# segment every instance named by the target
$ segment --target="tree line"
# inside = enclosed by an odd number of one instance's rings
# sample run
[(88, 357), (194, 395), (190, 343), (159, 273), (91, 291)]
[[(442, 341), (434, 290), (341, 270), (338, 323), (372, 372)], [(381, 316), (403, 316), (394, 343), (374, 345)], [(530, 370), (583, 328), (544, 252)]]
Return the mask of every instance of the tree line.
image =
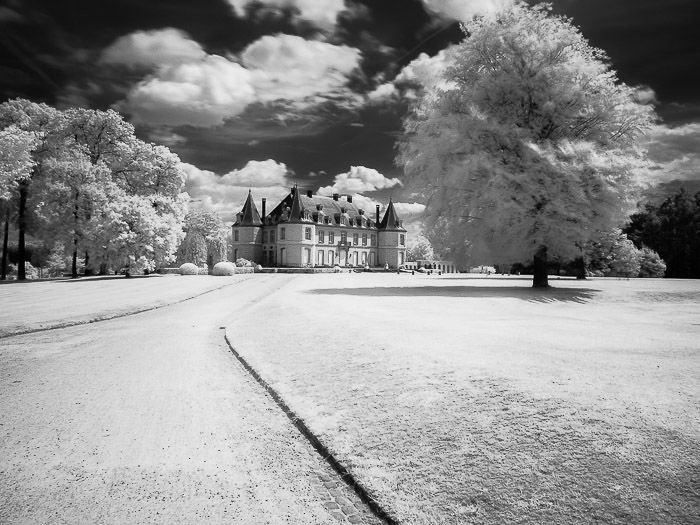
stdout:
[(4, 227), (2, 261), (2, 278), (6, 278), (9, 223), (15, 220), (17, 228), (17, 279), (25, 280), (27, 259), (26, 234), (30, 235), (51, 249), (52, 257), (70, 256), (72, 277), (77, 277), (79, 259), (83, 259), (86, 271), (100, 273), (122, 269), (128, 271), (149, 271), (171, 260), (184, 235), (183, 226), (188, 197), (182, 190), (185, 176), (179, 158), (166, 147), (143, 141), (135, 136), (134, 128), (116, 112), (78, 108), (63, 110), (22, 99), (13, 99), (0, 104), (0, 202), (2, 208)]

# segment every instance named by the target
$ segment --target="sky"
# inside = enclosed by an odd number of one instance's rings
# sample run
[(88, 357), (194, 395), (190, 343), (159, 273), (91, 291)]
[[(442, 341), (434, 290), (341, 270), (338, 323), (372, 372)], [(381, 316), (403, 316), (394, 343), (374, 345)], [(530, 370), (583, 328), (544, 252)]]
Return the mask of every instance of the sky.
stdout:
[[(196, 0), (0, 0), (0, 100), (21, 97), (63, 108), (74, 106), (118, 110), (136, 126), (138, 137), (168, 146), (185, 162), (186, 188), (193, 201), (215, 210), (230, 222), (251, 189), (258, 203), (263, 196), (271, 203), (285, 195), (293, 184), (316, 192), (350, 194), (369, 211), (393, 198), (400, 215), (418, 231), (422, 205), (412, 201), (393, 158), (402, 120), (421, 86), (431, 85), (444, 62), (445, 50), (465, 38), (458, 21), (491, 12), (510, 0)], [(648, 178), (654, 185), (700, 180), (700, 39), (696, 35), (700, 20), (692, 0), (554, 0), (554, 12), (570, 17), (592, 44), (606, 51), (621, 81), (637, 88), (641, 96), (655, 107), (660, 119), (646, 142), (654, 167)]]

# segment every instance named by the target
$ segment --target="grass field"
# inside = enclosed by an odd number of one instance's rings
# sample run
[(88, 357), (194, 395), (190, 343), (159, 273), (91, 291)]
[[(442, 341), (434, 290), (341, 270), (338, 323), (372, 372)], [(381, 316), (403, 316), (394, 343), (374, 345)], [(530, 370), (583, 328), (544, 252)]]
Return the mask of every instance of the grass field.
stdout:
[(248, 309), (227, 331), (235, 346), (284, 397), (391, 513), (404, 523), (700, 523), (700, 281), (628, 280), (552, 281), (553, 291), (534, 291), (525, 279), (345, 274), (302, 276)]

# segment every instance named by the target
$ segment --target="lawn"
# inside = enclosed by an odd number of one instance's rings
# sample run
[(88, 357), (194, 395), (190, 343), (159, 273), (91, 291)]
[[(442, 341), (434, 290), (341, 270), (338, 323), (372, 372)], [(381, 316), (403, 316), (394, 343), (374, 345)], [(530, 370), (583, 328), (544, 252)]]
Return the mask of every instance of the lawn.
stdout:
[(675, 280), (553, 280), (554, 290), (533, 291), (527, 279), (493, 277), (344, 274), (300, 276), (248, 308), (226, 331), (234, 345), (395, 517), (404, 523), (700, 523), (700, 282)]
[(224, 278), (210, 276), (151, 275), (144, 277), (96, 277), (19, 282), (13, 281), (0, 282), (0, 337), (14, 333), (43, 329), (104, 319), (136, 311), (160, 307), (195, 296), (250, 278), (249, 274)]

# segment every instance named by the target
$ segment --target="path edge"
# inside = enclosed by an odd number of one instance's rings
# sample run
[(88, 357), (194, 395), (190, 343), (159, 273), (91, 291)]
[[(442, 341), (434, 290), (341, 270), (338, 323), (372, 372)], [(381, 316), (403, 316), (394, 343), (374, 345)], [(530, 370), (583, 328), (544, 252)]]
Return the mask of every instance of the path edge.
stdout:
[(235, 349), (225, 331), (224, 338), (231, 352), (243, 367), (270, 396), (297, 429), (316, 451), (340, 477), (343, 482), (367, 505), (374, 515), (388, 525), (399, 525), (399, 521), (394, 518), (385, 510), (379, 504), (368, 491), (355, 477), (335, 456), (321, 440), (317, 435), (312, 432), (304, 420), (286, 403), (282, 397), (239, 352)]

